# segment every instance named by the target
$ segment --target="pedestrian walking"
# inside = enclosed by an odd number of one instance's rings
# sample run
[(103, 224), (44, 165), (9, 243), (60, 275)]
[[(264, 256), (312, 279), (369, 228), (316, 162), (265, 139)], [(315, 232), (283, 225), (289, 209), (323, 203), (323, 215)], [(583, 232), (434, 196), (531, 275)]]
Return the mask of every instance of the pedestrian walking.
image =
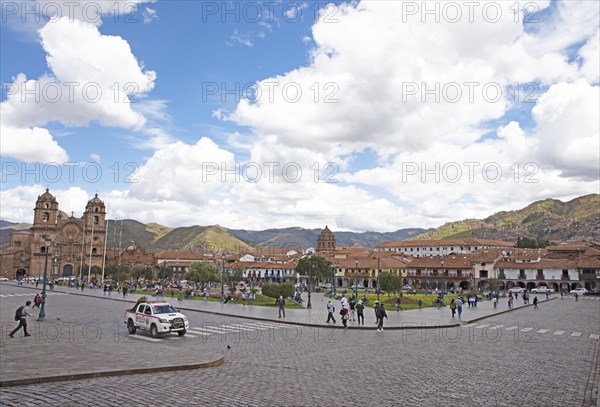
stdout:
[(285, 300), (281, 294), (277, 302), (277, 304), (279, 307), (279, 318), (281, 318), (283, 313), (283, 317), (285, 318)]
[(128, 289), (127, 285), (123, 284), (122, 291), (124, 299), (126, 297), (128, 292)]
[(13, 338), (15, 333), (23, 327), (24, 337), (32, 336), (27, 332), (27, 321), (25, 317), (33, 315), (30, 308), (31, 301), (27, 301), (24, 306), (19, 307), (16, 311), (15, 316), (15, 321), (19, 321), (19, 325), (8, 335)]
[(576, 303), (578, 300), (578, 293), (575, 292), (574, 295)]
[(510, 310), (513, 306), (513, 297), (511, 293), (508, 298), (508, 307)]
[(106, 284), (104, 284), (103, 289), (103, 294), (105, 297), (108, 291), (108, 285)]
[(34, 304), (32, 308), (38, 307), (39, 308), (40, 308), (41, 300), (41, 296), (38, 292), (34, 298)]
[(205, 288), (203, 292), (204, 301), (207, 301), (208, 296), (208, 292), (206, 288)]
[(450, 303), (450, 307), (452, 316), (453, 319), (455, 316), (457, 306), (454, 299), (452, 299)]
[(564, 300), (564, 291), (562, 290), (561, 289), (560, 294), (561, 300)]
[(401, 310), (401, 297), (399, 294), (396, 299), (396, 309), (397, 311)]
[(375, 316), (376, 319), (375, 324), (378, 324), (379, 322), (379, 311), (378, 313), (379, 305), (379, 301), (376, 300), (374, 304), (374, 308)]
[(39, 279), (36, 279), (35, 286), (37, 288), (39, 283)]
[(463, 308), (463, 302), (462, 298), (459, 297), (457, 301), (457, 307), (458, 317), (460, 320), (462, 312)]
[(335, 312), (335, 308), (330, 299), (327, 304), (328, 317), (327, 318), (326, 323), (329, 323), (331, 319), (334, 322), (332, 323), (336, 323), (336, 321), (333, 314)]
[(109, 284), (108, 287), (108, 293), (110, 297), (111, 294), (113, 289), (112, 284)]
[(251, 304), (254, 298), (254, 293), (251, 289), (248, 294), (248, 305), (252, 305)]
[(546, 294), (546, 298), (548, 301), (550, 294), (550, 293), (549, 289), (547, 289)]
[(384, 304), (382, 302), (378, 308), (378, 327), (377, 331), (379, 332), (383, 332), (384, 331), (383, 326), (383, 321), (384, 317), (387, 318), (387, 314), (384, 308)]
[(362, 320), (362, 325), (364, 325), (364, 306), (362, 301), (358, 301), (356, 308), (358, 323), (360, 325)]
[(493, 308), (496, 309), (497, 309), (497, 299), (495, 296), (492, 301), (493, 303)]
[(356, 303), (355, 298), (356, 297), (352, 296), (349, 302), (350, 315), (349, 318), (350, 319), (353, 321), (355, 321), (355, 309)]
[(348, 309), (349, 304), (347, 299), (343, 293), (340, 300), (342, 309)]
[(342, 308), (341, 311), (341, 316), (342, 322), (344, 329), (347, 329), (347, 322), (349, 318), (349, 309), (347, 308)]
[(246, 300), (246, 294), (243, 290), (241, 297), (243, 306), (244, 305), (247, 305), (245, 304)]
[(538, 309), (538, 299), (536, 295), (533, 300), (534, 308), (534, 309)]

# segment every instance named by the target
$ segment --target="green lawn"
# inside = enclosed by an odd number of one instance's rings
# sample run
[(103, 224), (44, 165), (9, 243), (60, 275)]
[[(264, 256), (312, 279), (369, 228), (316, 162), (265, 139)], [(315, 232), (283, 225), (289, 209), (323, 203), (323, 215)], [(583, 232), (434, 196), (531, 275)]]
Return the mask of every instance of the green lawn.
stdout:
[[(251, 304), (257, 306), (277, 307), (274, 298), (267, 297), (259, 294), (255, 294), (255, 297)], [(155, 299), (162, 299), (163, 297), (151, 297), (155, 290), (136, 290), (134, 294), (146, 295), (150, 300)], [(304, 309), (304, 307), (296, 304), (290, 300), (286, 300), (285, 307), (291, 309)], [(184, 299), (183, 302), (188, 301), (204, 301), (204, 297), (195, 295), (194, 297)], [(166, 293), (164, 297), (166, 300), (170, 300), (177, 301), (178, 299), (177, 293), (171, 296), (171, 293)], [(214, 296), (208, 296), (206, 301), (216, 302), (220, 302), (222, 297), (213, 295)], [(227, 302), (233, 304), (241, 304), (242, 302), (240, 297), (234, 297), (234, 299)], [(248, 304), (248, 300), (246, 300), (246, 304)]]

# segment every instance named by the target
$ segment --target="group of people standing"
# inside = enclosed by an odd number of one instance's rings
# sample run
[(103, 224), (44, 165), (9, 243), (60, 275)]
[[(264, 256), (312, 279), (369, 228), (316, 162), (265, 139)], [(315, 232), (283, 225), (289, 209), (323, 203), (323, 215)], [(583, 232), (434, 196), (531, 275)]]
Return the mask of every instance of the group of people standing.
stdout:
[[(341, 308), (339, 314), (341, 317), (342, 324), (344, 329), (348, 329), (347, 320), (357, 321), (358, 325), (364, 325), (364, 312), (365, 306), (362, 300), (356, 301), (354, 296), (352, 296), (349, 301), (343, 293), (340, 300), (340, 304)], [(375, 301), (374, 312), (375, 310), (376, 324), (378, 325), (377, 329), (378, 333), (383, 331), (383, 318), (388, 318), (384, 308), (384, 305), (379, 303), (379, 301)], [(326, 323), (331, 323), (329, 322), (338, 323), (334, 317), (335, 307), (330, 299), (327, 304), (327, 309), (328, 315)]]

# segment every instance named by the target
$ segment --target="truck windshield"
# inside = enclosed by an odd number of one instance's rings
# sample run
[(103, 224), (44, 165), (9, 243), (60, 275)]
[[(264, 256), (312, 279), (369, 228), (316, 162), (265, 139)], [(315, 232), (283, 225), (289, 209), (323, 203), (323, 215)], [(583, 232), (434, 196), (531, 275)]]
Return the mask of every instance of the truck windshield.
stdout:
[(172, 306), (170, 305), (160, 305), (158, 306), (154, 306), (154, 313), (157, 314), (174, 313), (178, 311)]

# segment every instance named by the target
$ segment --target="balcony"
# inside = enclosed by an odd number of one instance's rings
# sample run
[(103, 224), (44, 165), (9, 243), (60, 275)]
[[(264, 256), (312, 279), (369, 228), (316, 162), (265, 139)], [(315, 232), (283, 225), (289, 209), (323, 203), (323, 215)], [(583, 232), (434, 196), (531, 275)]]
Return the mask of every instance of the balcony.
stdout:
[(536, 275), (536, 279), (540, 280), (544, 280), (545, 279), (543, 271), (539, 270), (538, 270)]

